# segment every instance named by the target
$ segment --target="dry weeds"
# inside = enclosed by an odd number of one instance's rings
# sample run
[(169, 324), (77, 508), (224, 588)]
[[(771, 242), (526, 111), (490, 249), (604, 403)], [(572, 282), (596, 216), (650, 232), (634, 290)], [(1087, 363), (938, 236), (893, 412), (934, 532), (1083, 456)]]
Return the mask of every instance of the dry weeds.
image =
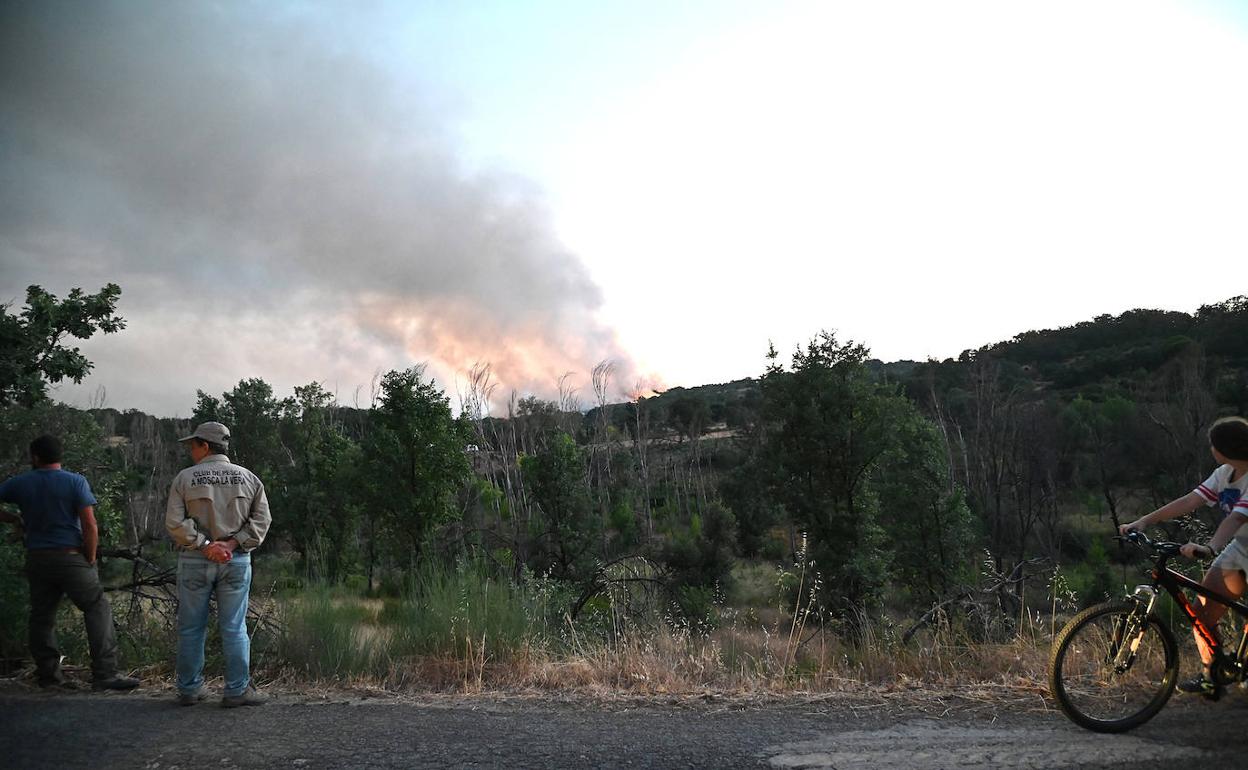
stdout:
[(617, 703), (639, 699), (675, 703), (721, 703), (728, 707), (751, 707), (778, 701), (790, 704), (817, 703), (830, 698), (852, 709), (904, 708), (937, 715), (950, 710), (1017, 708), (1046, 710), (1048, 641), (1021, 635), (1004, 644), (970, 644), (938, 639), (924, 645), (901, 646), (895, 642), (842, 640), (821, 629), (796, 642), (763, 628), (728, 627), (703, 638), (677, 632), (553, 650), (531, 645), (504, 655), (492, 652), (487, 641), (469, 646), (458, 655), (415, 657), (393, 661), (385, 675), (312, 680), (281, 668), (265, 672), (268, 680), (299, 692), (399, 697), (483, 695), (489, 697), (555, 698), (570, 697)]

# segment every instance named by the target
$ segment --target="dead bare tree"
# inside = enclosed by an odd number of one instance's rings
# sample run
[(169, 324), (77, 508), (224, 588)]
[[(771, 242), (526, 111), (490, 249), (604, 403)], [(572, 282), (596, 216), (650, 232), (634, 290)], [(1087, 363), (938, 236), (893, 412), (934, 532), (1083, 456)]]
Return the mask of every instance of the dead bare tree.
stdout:
[(609, 360), (602, 360), (591, 369), (591, 383), (597, 407), (597, 418), (588, 456), (588, 476), (591, 487), (596, 487), (603, 525), (604, 540), (607, 532), (611, 506), (612, 465), (611, 461), (613, 448), (610, 436), (608, 408), (610, 384), (615, 372), (615, 364)]
[(1157, 464), (1156, 473), (1163, 481), (1155, 496), (1158, 504), (1175, 496), (1177, 490), (1191, 486), (1206, 472), (1209, 460), (1204, 432), (1217, 416), (1217, 403), (1203, 348), (1198, 343), (1191, 343), (1157, 372), (1147, 385), (1144, 412), (1156, 436), (1160, 437), (1154, 459)]
[(557, 383), (557, 404), (559, 424), (559, 428), (570, 435), (575, 435), (580, 421), (581, 404), (579, 396), (579, 389), (574, 386), (572, 379), (576, 373), (568, 371), (559, 377)]
[(651, 499), (651, 483), (648, 453), (649, 431), (649, 418), (644, 393), (649, 391), (639, 379), (627, 397), (634, 406), (635, 427), (634, 448), (638, 464), (638, 470), (642, 488), (643, 506), (647, 542), (652, 541), (654, 532)]

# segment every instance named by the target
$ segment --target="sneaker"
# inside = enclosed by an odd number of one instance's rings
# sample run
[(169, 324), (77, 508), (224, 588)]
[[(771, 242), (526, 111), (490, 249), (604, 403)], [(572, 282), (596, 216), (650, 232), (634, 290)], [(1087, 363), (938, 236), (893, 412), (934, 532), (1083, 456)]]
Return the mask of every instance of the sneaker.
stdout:
[(1222, 695), (1222, 688), (1204, 674), (1202, 674), (1182, 682), (1177, 685), (1178, 691), (1187, 694), (1193, 694), (1208, 698), (1212, 700), (1216, 700)]
[(260, 706), (265, 704), (269, 697), (259, 692), (253, 687), (249, 686), (243, 693), (233, 696), (223, 696), (221, 703), (222, 708), (234, 708), (244, 706)]
[(140, 680), (136, 678), (117, 674), (107, 678), (94, 680), (91, 687), (96, 690), (130, 690), (139, 686)]

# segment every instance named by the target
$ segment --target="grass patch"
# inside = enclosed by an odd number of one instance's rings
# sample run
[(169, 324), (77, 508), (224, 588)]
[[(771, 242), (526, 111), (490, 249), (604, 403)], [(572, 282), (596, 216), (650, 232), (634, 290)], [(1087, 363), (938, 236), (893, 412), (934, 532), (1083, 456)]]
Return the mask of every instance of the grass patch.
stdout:
[(537, 579), (518, 584), (493, 578), (483, 563), (472, 561), (447, 570), (429, 564), (412, 575), (400, 600), (387, 605), (380, 619), (395, 630), (394, 654), (401, 655), (453, 656), (469, 652), (479, 657), (490, 652), (508, 653), (524, 647), (545, 646), (552, 636), (560, 606), (557, 587), (549, 581)]
[(288, 667), (315, 679), (346, 678), (384, 675), (389, 669), (388, 631), (376, 626), (377, 606), (357, 598), (344, 596), (330, 588), (322, 586), (308, 589), (299, 597), (286, 603), (284, 613), (285, 629), (278, 643), (278, 654)]
[(775, 606), (783, 599), (779, 577), (779, 571), (775, 565), (767, 562), (753, 562), (739, 561), (734, 565), (727, 602), (730, 606), (744, 608), (758, 608)]
[[(365, 683), (389, 689), (477, 692), (484, 689), (644, 694), (834, 692), (980, 686), (1034, 690), (1043, 687), (1052, 626), (1050, 617), (1025, 615), (1026, 623), (1004, 642), (990, 643), (960, 619), (939, 618), (908, 642), (901, 641), (912, 619), (877, 617), (822, 622), (812, 616), (795, 625), (774, 565), (746, 565), (731, 603), (720, 608), (719, 626), (697, 632), (687, 623), (669, 622), (602, 633), (602, 616), (613, 613), (610, 606), (574, 622), (563, 613), (572, 599), (569, 588), (540, 578), (517, 583), (494, 577), (483, 563), (467, 563), (448, 568), (431, 565), (408, 577), (400, 596), (382, 601), (322, 587), (285, 599), (287, 628), (281, 652), (285, 669), (298, 677)], [(730, 606), (744, 601), (770, 604), (768, 608)]]
[[(397, 597), (368, 598), (356, 588), (315, 584), (274, 597), (252, 596), (272, 621), (253, 629), (253, 671), (260, 679), (358, 685), (405, 691), (575, 691), (592, 694), (751, 694), (873, 691), (922, 688), (1003, 687), (1028, 692), (1042, 690), (1051, 636), (1073, 610), (1072, 601), (1051, 601), (1012, 620), (1007, 634), (985, 632), (977, 615), (937, 616), (904, 642), (915, 615), (879, 616), (834, 620), (795, 613), (810, 594), (780, 585), (778, 568), (761, 562), (739, 566), (729, 600), (716, 606), (718, 624), (699, 629), (673, 615), (659, 613), (645, 623), (628, 623), (625, 602), (604, 594), (589, 603), (575, 622), (566, 614), (574, 599), (575, 588), (532, 576), (519, 582), (495, 576), (484, 563), (470, 562), (452, 566), (426, 565), (403, 580)], [(155, 605), (143, 613), (127, 607), (114, 598), (125, 666), (147, 670), (146, 677), (168, 674), (177, 646), (172, 619)], [(65, 605), (58, 625), (71, 660), (87, 662), (80, 613)], [(214, 623), (209, 623), (208, 672), (221, 668)]]

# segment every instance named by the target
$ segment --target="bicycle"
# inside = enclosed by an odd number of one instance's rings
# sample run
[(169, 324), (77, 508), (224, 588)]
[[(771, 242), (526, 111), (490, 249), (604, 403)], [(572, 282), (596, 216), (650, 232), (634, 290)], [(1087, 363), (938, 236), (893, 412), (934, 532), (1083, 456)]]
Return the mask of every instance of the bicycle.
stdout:
[(1166, 565), (1179, 551), (1181, 544), (1150, 539), (1140, 531), (1116, 538), (1155, 552), (1157, 558), (1150, 572), (1151, 583), (1137, 586), (1131, 595), (1087, 608), (1070, 620), (1055, 639), (1049, 662), (1049, 688), (1065, 715), (1075, 723), (1092, 731), (1109, 733), (1124, 732), (1145, 723), (1163, 708), (1176, 687), (1179, 669), (1178, 647), (1174, 633), (1153, 611), (1161, 588), (1166, 591), (1214, 654), (1213, 676), (1219, 693), (1224, 686), (1243, 681), (1248, 664), (1248, 626), (1244, 630), (1232, 655), (1197, 615), (1197, 606), (1188, 600), (1185, 589), (1224, 605), (1248, 622), (1248, 605), (1217, 594)]

